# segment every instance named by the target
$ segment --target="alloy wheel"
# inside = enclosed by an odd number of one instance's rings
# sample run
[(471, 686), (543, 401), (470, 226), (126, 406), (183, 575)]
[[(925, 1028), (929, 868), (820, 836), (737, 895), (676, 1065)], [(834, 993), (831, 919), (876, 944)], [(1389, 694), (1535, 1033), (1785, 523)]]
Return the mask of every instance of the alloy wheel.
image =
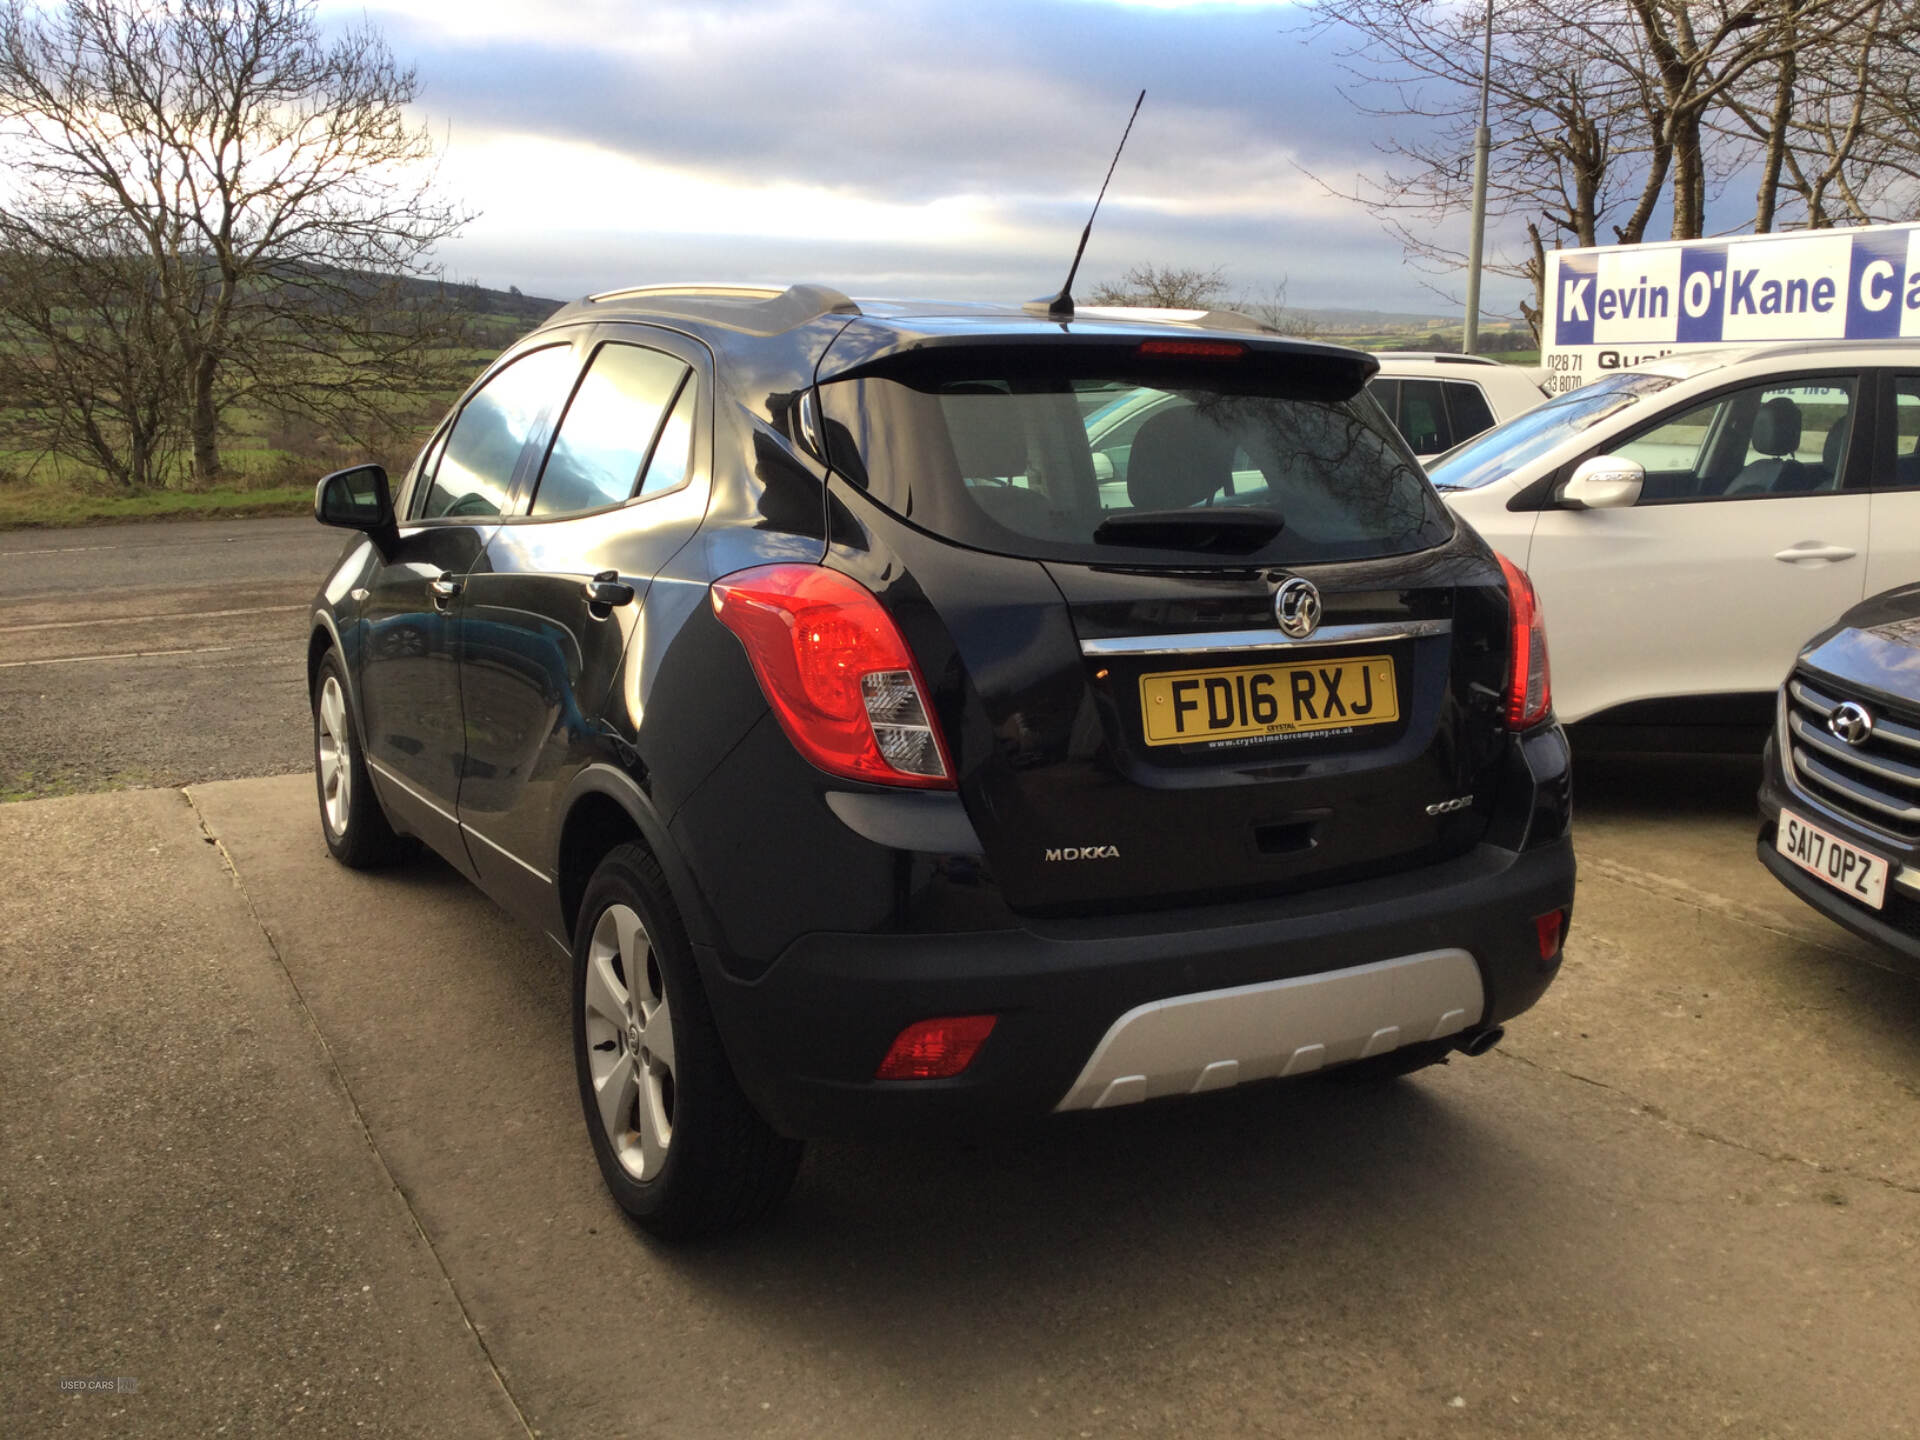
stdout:
[(671, 1014), (662, 971), (643, 923), (634, 909), (616, 902), (600, 914), (589, 947), (583, 1000), (588, 1063), (599, 1121), (616, 1158), (635, 1180), (652, 1181), (664, 1165), (672, 1138), (675, 1090), (675, 1056)]
[(336, 676), (329, 674), (324, 680), (318, 706), (317, 762), (325, 821), (331, 833), (337, 836), (345, 834), (350, 809), (352, 777), (350, 738), (343, 690)]

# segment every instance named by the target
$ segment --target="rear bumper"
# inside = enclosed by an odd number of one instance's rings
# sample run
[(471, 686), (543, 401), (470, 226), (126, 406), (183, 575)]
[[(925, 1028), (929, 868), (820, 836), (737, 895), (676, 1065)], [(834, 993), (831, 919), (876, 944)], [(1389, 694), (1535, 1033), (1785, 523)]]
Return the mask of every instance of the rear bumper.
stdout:
[[(1534, 1005), (1558, 972), (1559, 954), (1543, 962), (1533, 917), (1572, 906), (1575, 868), (1571, 842), (1564, 837), (1517, 852), (1488, 844), (1431, 868), (1279, 899), (1146, 915), (1039, 922), (1017, 929), (953, 934), (810, 934), (798, 940), (753, 981), (729, 978), (723, 958), (708, 949), (699, 955), (717, 1020), (742, 1086), (773, 1125), (795, 1135), (871, 1135), (991, 1125), (1060, 1108), (1117, 1020), (1159, 1002), (1245, 987), (1270, 994), (1276, 982), (1337, 975), (1451, 951), (1465, 952), (1478, 979), (1477, 994), (1465, 1002), (1456, 976), (1431, 1023), (1462, 1010), (1458, 1034), (1508, 1019)], [(952, 1080), (880, 1083), (870, 1078), (893, 1039), (906, 1025), (933, 1016), (997, 1014), (997, 1026), (968, 1072)], [(1448, 1033), (1408, 1010), (1398, 1044)], [(1327, 1063), (1358, 1057), (1365, 1034), (1346, 1051), (1329, 1044)], [(1246, 1077), (1286, 1071), (1251, 1065)], [(1378, 992), (1358, 989), (1362, 1011)], [(1404, 1022), (1382, 1017), (1375, 1029)]]

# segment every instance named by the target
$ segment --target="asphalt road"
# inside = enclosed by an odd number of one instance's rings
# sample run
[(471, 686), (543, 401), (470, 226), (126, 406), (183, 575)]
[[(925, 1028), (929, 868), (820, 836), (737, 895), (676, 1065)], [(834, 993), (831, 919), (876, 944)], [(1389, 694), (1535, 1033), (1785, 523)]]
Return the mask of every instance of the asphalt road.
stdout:
[[(723, 1243), (665, 1251), (637, 1236), (603, 1194), (576, 1106), (563, 963), (438, 862), (356, 875), (325, 857), (304, 776), (0, 806), (0, 854), (37, 856), (1, 886), (0, 1166), (0, 1412), (10, 1433), (769, 1437), (1130, 1436), (1901, 1437), (1920, 1427), (1920, 986), (1783, 892), (1752, 859), (1751, 766), (1582, 763), (1580, 896), (1562, 979), (1492, 1054), (1379, 1088), (1307, 1081), (1058, 1122), (983, 1145), (814, 1146), (789, 1205), (763, 1230)], [(125, 1376), (136, 1393), (62, 1391), (60, 1379)]]
[(304, 677), (305, 607), (343, 543), (343, 535), (299, 518), (145, 524), (56, 531), (0, 532), (0, 801), (140, 784), (165, 785), (294, 771), (309, 764), (310, 737)]

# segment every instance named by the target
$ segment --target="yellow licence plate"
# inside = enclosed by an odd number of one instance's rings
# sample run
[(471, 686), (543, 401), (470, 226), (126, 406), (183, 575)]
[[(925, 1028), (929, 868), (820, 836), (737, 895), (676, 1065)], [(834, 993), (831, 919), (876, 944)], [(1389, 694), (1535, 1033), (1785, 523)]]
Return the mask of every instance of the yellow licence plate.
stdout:
[(1139, 680), (1145, 735), (1148, 745), (1182, 744), (1285, 735), (1389, 723), (1398, 719), (1397, 694), (1392, 657), (1375, 655), (1293, 664), (1280, 664), (1148, 674)]

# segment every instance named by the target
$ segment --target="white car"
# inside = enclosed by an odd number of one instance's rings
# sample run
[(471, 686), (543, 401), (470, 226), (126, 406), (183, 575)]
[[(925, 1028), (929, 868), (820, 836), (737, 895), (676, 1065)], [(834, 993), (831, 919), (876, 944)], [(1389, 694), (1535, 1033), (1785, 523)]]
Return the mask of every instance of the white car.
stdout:
[[(1450, 448), (1545, 402), (1544, 371), (1505, 364), (1486, 357), (1423, 351), (1375, 351), (1380, 368), (1367, 390), (1394, 422), (1423, 465), (1431, 463)], [(1114, 473), (1103, 482), (1123, 475), (1132, 433), (1148, 416), (1147, 408), (1103, 410), (1091, 403), (1086, 416), (1097, 454), (1108, 450)], [(1248, 329), (1273, 333), (1266, 324), (1231, 312), (1118, 306), (1082, 306), (1080, 315), (1208, 325), (1223, 329)]]
[(1556, 398), (1454, 450), (1431, 470), (1434, 483), (1457, 512), (1533, 579), (1547, 616), (1555, 707), (1562, 720), (1620, 727), (1650, 744), (1717, 743), (1708, 729), (1767, 725), (1776, 691), (1802, 642), (1865, 596), (1920, 577), (1920, 344), (1840, 342), (1678, 356), (1620, 371)]
[[(1424, 465), (1433, 462), (1441, 453), (1503, 421), (1543, 404), (1546, 398), (1534, 372), (1477, 357), (1421, 352), (1379, 352), (1380, 370), (1368, 384), (1369, 394), (1380, 404)], [(1081, 402), (1104, 504), (1111, 508), (1127, 506), (1125, 471), (1133, 436), (1152, 415), (1179, 402), (1175, 396), (1129, 390), (1110, 400), (1098, 392), (1087, 391)], [(1242, 469), (1235, 478), (1250, 487), (1266, 483), (1258, 472)], [(1173, 313), (1110, 308), (1099, 313), (1131, 315)]]
[(1429, 352), (1376, 352), (1381, 369), (1368, 386), (1369, 393), (1385, 409), (1423, 464), (1430, 464), (1445, 452), (1496, 425), (1541, 405), (1547, 397), (1539, 382), (1539, 372), (1477, 356)]

